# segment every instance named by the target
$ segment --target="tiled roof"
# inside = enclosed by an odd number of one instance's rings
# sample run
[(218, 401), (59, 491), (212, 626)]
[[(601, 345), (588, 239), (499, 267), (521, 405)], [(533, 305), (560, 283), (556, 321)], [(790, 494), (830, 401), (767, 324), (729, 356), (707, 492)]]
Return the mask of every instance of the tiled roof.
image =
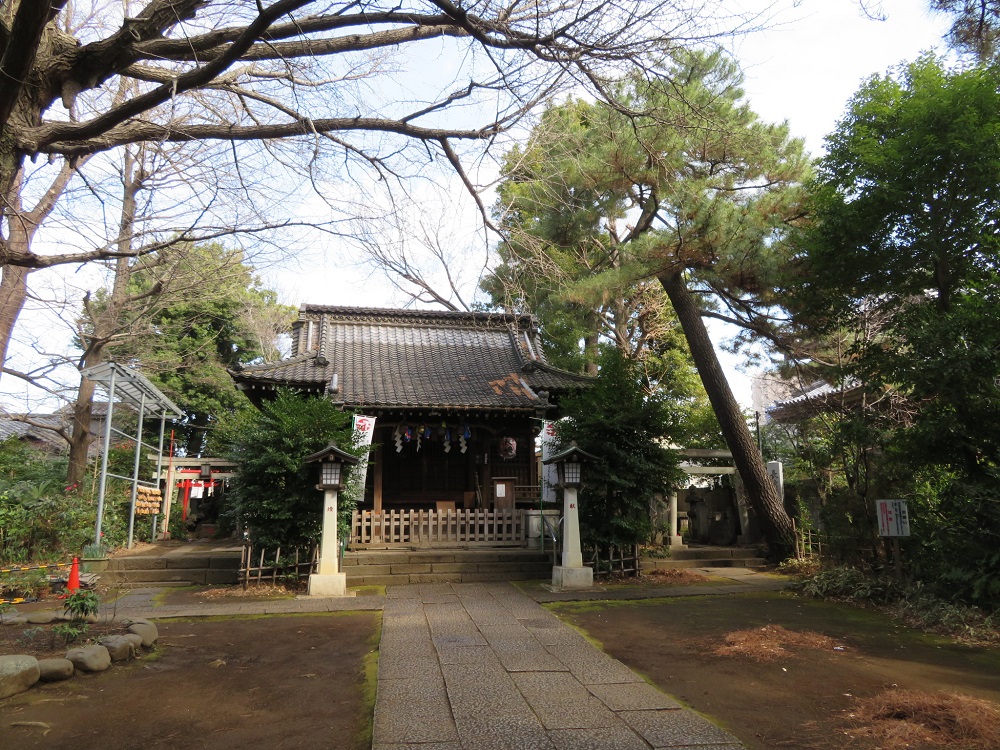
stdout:
[(529, 316), (317, 306), (304, 305), (296, 326), (293, 356), (280, 362), (249, 367), (232, 375), (245, 387), (282, 385), (330, 392), (333, 399), (353, 408), (402, 408), (536, 410), (548, 406), (540, 391), (567, 390), (589, 379), (553, 368), (541, 359), (534, 322)]

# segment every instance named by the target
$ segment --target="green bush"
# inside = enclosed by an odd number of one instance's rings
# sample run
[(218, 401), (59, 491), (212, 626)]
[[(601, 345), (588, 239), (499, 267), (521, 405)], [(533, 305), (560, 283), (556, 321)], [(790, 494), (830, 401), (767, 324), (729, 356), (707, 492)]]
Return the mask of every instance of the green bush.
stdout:
[(648, 541), (652, 532), (649, 503), (655, 493), (666, 493), (681, 483), (683, 476), (679, 468), (679, 455), (666, 447), (672, 436), (679, 434), (686, 413), (685, 402), (673, 396), (665, 383), (653, 389), (643, 382), (642, 363), (625, 359), (615, 348), (607, 347), (601, 351), (600, 375), (592, 386), (564, 399), (562, 407), (569, 419), (559, 425), (558, 439), (563, 447), (575, 442), (583, 451), (596, 456), (596, 461), (585, 467), (579, 503), (581, 532), (584, 544), (602, 549), (639, 544)]
[[(226, 510), (248, 529), (251, 540), (269, 547), (295, 548), (319, 538), (322, 515), (322, 495), (316, 488), (318, 468), (304, 463), (306, 457), (334, 442), (345, 451), (352, 451), (353, 442), (352, 415), (340, 410), (327, 399), (303, 395), (282, 389), (273, 401), (267, 402), (258, 410), (250, 408), (230, 416), (223, 421), (217, 438), (223, 440), (228, 456), (238, 463), (228, 496), (232, 506)], [(349, 510), (346, 503), (340, 503), (341, 520)]]
[(977, 607), (949, 601), (938, 596), (920, 581), (908, 582), (865, 572), (856, 568), (844, 566), (825, 569), (797, 584), (799, 591), (810, 596), (875, 606), (911, 626), (976, 642), (997, 643), (1000, 639), (995, 618)]
[[(49, 561), (66, 562), (71, 556), (79, 556), (84, 545), (93, 541), (97, 504), (97, 487), (91, 475), (82, 486), (65, 487), (66, 459), (39, 451), (15, 439), (0, 442), (0, 562)], [(106, 492), (105, 509), (102, 527), (104, 545), (118, 546), (125, 541), (129, 504), (129, 493), (126, 483), (110, 481)]]

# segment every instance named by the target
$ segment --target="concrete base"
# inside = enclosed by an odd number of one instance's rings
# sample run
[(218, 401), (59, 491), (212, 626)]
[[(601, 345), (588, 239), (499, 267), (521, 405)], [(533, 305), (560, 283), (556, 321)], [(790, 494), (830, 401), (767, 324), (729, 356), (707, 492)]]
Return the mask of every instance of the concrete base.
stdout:
[(683, 541), (683, 537), (678, 535), (679, 536), (669, 536), (664, 538), (664, 544), (670, 547), (678, 547), (682, 548), (686, 546)]
[(572, 567), (554, 566), (552, 576), (552, 586), (562, 590), (568, 590), (589, 589), (593, 587), (593, 569), (589, 567)]
[(346, 573), (337, 573), (324, 575), (318, 574), (309, 575), (307, 591), (307, 596), (326, 597), (342, 597), (347, 596)]

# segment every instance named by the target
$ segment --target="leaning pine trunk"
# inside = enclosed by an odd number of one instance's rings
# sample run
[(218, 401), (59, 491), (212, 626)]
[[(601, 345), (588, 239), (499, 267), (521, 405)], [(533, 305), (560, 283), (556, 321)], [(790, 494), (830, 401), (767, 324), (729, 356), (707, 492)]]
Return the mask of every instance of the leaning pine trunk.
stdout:
[(767, 474), (766, 466), (725, 377), (700, 312), (680, 273), (660, 275), (659, 280), (671, 301), (685, 335), (693, 359), (723, 434), (773, 557), (782, 560), (794, 554), (794, 528), (774, 485)]

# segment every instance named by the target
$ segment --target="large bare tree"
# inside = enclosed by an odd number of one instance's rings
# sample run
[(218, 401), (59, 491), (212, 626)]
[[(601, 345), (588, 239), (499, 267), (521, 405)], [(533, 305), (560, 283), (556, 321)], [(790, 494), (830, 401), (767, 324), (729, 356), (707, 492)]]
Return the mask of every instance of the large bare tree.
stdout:
[[(547, 0), (526, 4), (513, 0), (456, 3), (451, 0), (411, 0), (405, 3), (302, 0), (244, 3), (227, 0), (147, 0), (143, 2), (11, 0), (0, 5), (0, 204), (5, 233), (0, 239), (0, 361), (5, 361), (11, 334), (27, 292), (28, 274), (35, 269), (121, 256), (121, 242), (63, 252), (37, 252), (23, 236), (36, 223), (22, 208), (24, 178), (37, 159), (50, 160), (71, 176), (85, 157), (144, 142), (218, 142), (230, 145), (234, 169), (249, 174), (275, 163), (308, 165), (305, 175), (320, 190), (327, 175), (363, 169), (389, 181), (414, 174), (435, 160), (449, 165), (472, 190), (463, 143), (482, 151), (540, 101), (569, 86), (602, 94), (604, 75), (640, 67), (652, 74), (665, 49), (678, 44), (689, 44), (748, 23), (717, 10), (708, 18), (702, 5), (659, 0)], [(430, 85), (429, 70), (446, 71), (443, 85)], [(242, 145), (252, 143), (265, 147), (248, 155)]]

